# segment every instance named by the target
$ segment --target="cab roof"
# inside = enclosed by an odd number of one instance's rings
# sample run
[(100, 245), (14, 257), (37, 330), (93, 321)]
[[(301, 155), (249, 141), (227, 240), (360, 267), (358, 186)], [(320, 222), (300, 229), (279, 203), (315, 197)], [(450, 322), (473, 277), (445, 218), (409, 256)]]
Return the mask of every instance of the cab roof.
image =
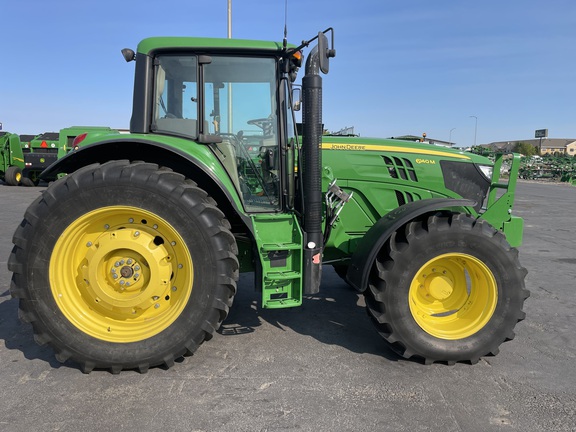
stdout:
[(174, 48), (179, 49), (193, 49), (195, 50), (202, 49), (248, 50), (265, 51), (272, 53), (280, 53), (283, 49), (283, 44), (280, 42), (237, 39), (215, 38), (188, 37), (151, 37), (142, 40), (139, 44), (137, 50), (138, 53), (149, 54), (154, 51), (158, 50)]

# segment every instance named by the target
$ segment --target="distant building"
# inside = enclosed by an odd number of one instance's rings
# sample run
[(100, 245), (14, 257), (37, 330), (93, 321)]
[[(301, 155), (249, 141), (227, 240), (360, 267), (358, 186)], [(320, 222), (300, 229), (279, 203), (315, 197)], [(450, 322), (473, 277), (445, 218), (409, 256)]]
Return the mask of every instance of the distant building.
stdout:
[[(540, 155), (551, 154), (559, 154), (569, 156), (576, 156), (576, 139), (542, 139), (542, 144), (540, 148)], [(538, 140), (530, 140), (533, 141), (540, 141)]]
[(493, 151), (500, 152), (509, 152), (513, 151), (516, 144), (519, 143), (524, 143), (532, 145), (538, 149), (538, 154), (542, 156), (544, 155), (551, 154), (571, 156), (576, 156), (576, 139), (552, 138), (543, 138), (542, 140), (538, 139), (533, 139), (495, 142), (488, 144), (482, 144), (481, 147), (486, 147)]

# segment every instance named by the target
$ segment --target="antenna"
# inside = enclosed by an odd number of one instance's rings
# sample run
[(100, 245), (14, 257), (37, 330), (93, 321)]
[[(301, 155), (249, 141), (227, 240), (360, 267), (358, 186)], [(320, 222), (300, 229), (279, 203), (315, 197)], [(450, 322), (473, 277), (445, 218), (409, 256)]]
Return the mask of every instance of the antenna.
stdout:
[(284, 50), (286, 50), (287, 44), (287, 14), (288, 4), (288, 0), (285, 0), (285, 18), (284, 33), (283, 46)]

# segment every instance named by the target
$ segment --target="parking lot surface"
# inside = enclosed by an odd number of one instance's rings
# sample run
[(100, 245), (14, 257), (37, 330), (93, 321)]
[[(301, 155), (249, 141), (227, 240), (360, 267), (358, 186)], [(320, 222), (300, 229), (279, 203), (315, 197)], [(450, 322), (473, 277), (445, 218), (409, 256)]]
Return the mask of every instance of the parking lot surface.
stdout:
[(483, 358), (477, 365), (426, 365), (399, 358), (386, 347), (364, 312), (362, 296), (353, 292), (329, 267), (325, 269), (320, 295), (307, 298), (301, 308), (282, 310), (260, 310), (258, 293), (253, 290), (251, 275), (243, 275), (231, 313), (218, 333), (195, 353), (170, 369), (153, 368), (146, 375), (128, 370), (116, 376), (101, 370), (85, 375), (73, 364), (58, 364), (50, 349), (35, 344), (30, 326), (18, 321), (18, 303), (9, 295), (10, 275), (6, 265), (12, 245), (10, 240), (29, 203), (39, 196), (43, 188), (0, 187), (0, 349), (2, 402), (0, 406), (0, 431), (12, 432), (51, 431), (293, 431), (576, 431), (576, 186), (519, 182), (514, 213), (525, 219), (524, 243), (520, 248), (520, 262), (529, 272), (525, 282), (532, 295), (525, 304), (527, 319), (516, 326), (516, 338), (502, 345), (498, 356)]

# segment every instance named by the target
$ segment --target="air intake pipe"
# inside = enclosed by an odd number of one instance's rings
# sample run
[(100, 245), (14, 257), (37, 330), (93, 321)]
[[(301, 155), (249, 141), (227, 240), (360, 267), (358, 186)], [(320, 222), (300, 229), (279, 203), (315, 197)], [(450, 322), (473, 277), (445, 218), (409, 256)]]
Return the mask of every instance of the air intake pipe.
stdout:
[(319, 32), (318, 37), (318, 44), (312, 50), (306, 62), (305, 75), (302, 80), (303, 108), (302, 121), (303, 125), (302, 134), (302, 173), (304, 205), (303, 229), (304, 233), (304, 293), (309, 294), (314, 294), (319, 292), (321, 277), (323, 243), (322, 220), (322, 161), (321, 157), (322, 123), (322, 78), (319, 72), (328, 73), (329, 67), (329, 58), (335, 56), (335, 50), (328, 48), (328, 42), (324, 32)]

